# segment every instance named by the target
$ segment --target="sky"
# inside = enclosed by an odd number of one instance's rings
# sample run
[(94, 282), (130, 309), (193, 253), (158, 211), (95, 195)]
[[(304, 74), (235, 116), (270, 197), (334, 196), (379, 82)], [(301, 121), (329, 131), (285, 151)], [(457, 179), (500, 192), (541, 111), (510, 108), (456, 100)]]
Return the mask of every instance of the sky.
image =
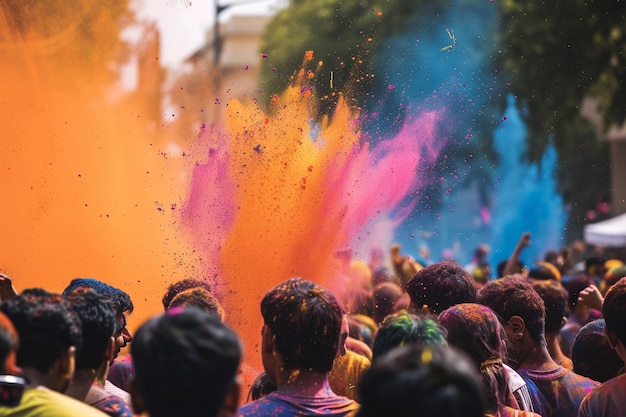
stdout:
[[(164, 66), (175, 67), (204, 45), (207, 32), (215, 20), (215, 7), (217, 0), (135, 0), (134, 5), (138, 18), (143, 21), (153, 21), (157, 23), (161, 36), (161, 61)], [(218, 2), (221, 6), (234, 4), (220, 15), (220, 21), (224, 21), (234, 14), (252, 14), (267, 13), (277, 8), (279, 4), (283, 4), (285, 0), (234, 0)]]

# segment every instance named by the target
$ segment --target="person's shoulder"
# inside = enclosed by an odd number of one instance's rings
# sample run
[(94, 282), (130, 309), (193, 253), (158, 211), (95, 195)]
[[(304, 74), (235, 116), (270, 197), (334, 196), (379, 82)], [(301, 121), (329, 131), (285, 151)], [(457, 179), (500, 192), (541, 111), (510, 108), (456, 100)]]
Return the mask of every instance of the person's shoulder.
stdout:
[(277, 410), (276, 402), (273, 398), (273, 393), (270, 393), (261, 398), (243, 405), (237, 409), (236, 417), (259, 416), (269, 416), (271, 410)]
[(25, 390), (21, 403), (16, 407), (12, 408), (0, 407), (0, 416), (31, 417), (44, 415), (47, 417), (106, 417), (107, 415), (97, 409), (71, 397), (43, 387), (38, 387)]
[(131, 408), (123, 399), (118, 397), (114, 395), (110, 395), (96, 402), (91, 404), (94, 407), (110, 416), (119, 417), (132, 417), (134, 414)]
[(623, 394), (626, 393), (626, 373), (606, 381), (593, 389), (583, 400), (580, 406), (578, 416), (581, 417), (611, 417), (626, 416), (626, 396)]
[(571, 370), (566, 370), (564, 379), (566, 379), (577, 384), (577, 385), (581, 385), (589, 387), (596, 387), (600, 385), (599, 381), (595, 381), (585, 376), (578, 374)]
[(601, 399), (608, 396), (612, 396), (617, 395), (618, 399), (624, 403), (625, 409), (624, 409), (626, 413), (626, 410), (626, 388), (626, 374), (623, 374), (608, 380), (596, 386), (585, 398), (586, 402), (595, 399)]

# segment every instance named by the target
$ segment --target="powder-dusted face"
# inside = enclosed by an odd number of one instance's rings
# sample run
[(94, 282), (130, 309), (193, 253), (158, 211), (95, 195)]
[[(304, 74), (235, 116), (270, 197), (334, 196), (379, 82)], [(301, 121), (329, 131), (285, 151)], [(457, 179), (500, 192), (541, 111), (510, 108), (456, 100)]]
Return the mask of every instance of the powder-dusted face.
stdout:
[(113, 335), (115, 341), (115, 345), (114, 360), (118, 355), (122, 348), (126, 347), (128, 343), (132, 342), (133, 337), (130, 331), (128, 330), (126, 316), (122, 313), (118, 313), (116, 317), (117, 322), (116, 329)]

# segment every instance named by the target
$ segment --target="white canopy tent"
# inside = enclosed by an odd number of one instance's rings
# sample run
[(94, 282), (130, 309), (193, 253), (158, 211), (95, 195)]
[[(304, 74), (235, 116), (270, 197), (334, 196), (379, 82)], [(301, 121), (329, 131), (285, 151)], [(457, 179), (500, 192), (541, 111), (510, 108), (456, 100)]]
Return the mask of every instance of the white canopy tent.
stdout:
[(622, 247), (626, 246), (626, 213), (601, 222), (590, 224), (584, 226), (584, 241), (589, 244), (597, 245), (605, 247)]

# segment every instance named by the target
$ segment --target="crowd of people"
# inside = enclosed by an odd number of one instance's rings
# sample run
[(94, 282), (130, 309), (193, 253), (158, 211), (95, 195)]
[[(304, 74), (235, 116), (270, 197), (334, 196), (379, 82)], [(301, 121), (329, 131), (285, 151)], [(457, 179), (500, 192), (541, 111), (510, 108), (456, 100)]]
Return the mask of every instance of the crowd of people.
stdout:
[[(243, 348), (236, 332), (228, 326), (228, 315), (206, 281), (188, 278), (169, 285), (162, 299), (164, 312), (145, 321), (133, 335), (125, 322), (134, 307), (130, 296), (120, 289), (93, 278), (74, 278), (60, 295), (37, 287), (17, 292), (11, 278), (0, 273), (0, 416), (97, 416), (128, 417), (145, 414), (151, 417), (252, 416), (427, 417), (605, 417), (626, 416), (626, 268), (620, 259), (603, 259), (597, 254), (577, 259), (569, 249), (547, 254), (543, 260), (526, 267), (521, 261), (524, 247), (530, 245), (530, 235), (523, 234), (514, 252), (493, 271), (487, 261), (488, 246), (477, 247), (473, 263), (463, 266), (451, 260), (427, 264), (402, 255), (398, 244), (390, 248), (388, 266), (380, 255), (367, 266), (359, 265), (360, 279), (340, 295), (304, 278), (289, 278), (266, 291), (259, 307), (263, 322), (259, 343), (263, 369), (249, 387), (241, 383)], [(130, 355), (119, 354), (129, 344)]]

